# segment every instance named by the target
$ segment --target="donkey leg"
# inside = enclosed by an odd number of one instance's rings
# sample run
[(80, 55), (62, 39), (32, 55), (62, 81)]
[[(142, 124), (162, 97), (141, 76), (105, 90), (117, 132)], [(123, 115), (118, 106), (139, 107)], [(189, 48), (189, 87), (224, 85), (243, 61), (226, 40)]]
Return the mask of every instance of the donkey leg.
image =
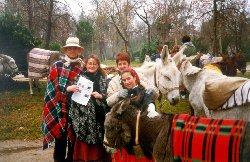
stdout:
[(33, 95), (33, 79), (31, 78), (29, 78), (29, 85), (30, 95)]
[(192, 116), (196, 115), (195, 114), (194, 109), (190, 103), (189, 102), (190, 114)]
[(36, 82), (38, 93), (41, 93), (41, 84), (38, 78), (36, 81)]

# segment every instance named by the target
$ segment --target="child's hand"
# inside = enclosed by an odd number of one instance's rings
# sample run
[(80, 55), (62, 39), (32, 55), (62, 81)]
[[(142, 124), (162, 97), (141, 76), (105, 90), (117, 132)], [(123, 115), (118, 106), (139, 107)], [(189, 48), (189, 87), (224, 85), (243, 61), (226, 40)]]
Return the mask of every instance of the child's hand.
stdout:
[(68, 86), (66, 90), (68, 92), (78, 92), (79, 91), (79, 87), (76, 85), (70, 85), (72, 86)]

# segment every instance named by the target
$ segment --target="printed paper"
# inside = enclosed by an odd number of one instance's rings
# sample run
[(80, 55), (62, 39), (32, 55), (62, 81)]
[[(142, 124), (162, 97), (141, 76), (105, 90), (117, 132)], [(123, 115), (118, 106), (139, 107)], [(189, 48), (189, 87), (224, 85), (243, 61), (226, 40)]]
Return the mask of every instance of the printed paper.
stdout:
[(73, 92), (72, 99), (72, 100), (82, 105), (87, 105), (88, 102), (91, 96), (91, 94), (93, 91), (93, 82), (85, 78), (80, 76), (78, 81), (77, 84), (78, 88), (79, 86), (79, 91), (74, 93)]

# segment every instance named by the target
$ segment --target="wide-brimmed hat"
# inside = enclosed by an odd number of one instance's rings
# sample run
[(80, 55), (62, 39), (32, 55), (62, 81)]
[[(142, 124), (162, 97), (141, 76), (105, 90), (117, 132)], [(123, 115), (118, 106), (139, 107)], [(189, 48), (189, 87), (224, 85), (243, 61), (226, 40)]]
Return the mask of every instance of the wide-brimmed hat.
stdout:
[(69, 37), (66, 41), (66, 45), (61, 48), (61, 51), (66, 52), (67, 47), (78, 47), (80, 50), (81, 48), (80, 53), (83, 52), (84, 48), (79, 45), (79, 39), (76, 37)]

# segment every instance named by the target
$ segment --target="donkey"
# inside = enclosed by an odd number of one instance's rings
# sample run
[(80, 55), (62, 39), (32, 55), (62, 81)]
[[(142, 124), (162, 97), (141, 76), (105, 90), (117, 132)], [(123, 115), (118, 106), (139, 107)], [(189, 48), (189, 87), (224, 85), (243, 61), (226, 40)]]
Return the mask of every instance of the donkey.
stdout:
[[(182, 64), (180, 69), (181, 73), (181, 82), (186, 88), (189, 92), (189, 98), (190, 104), (194, 110), (194, 115), (199, 116), (217, 118), (226, 118), (238, 120), (242, 119), (245, 120), (250, 121), (250, 103), (249, 105), (250, 98), (249, 89), (249, 84), (243, 85), (242, 84), (242, 88), (238, 91), (236, 90), (234, 95), (231, 100), (228, 108), (225, 108), (229, 105), (226, 103), (227, 105), (222, 105), (222, 107), (226, 109), (221, 109), (221, 108), (214, 110), (209, 110), (205, 103), (203, 96), (204, 96), (205, 86), (206, 82), (211, 81), (217, 79), (221, 79), (226, 78), (228, 77), (224, 75), (217, 72), (213, 70), (207, 69), (203, 69), (193, 66), (192, 65), (189, 61), (184, 61)], [(243, 102), (233, 102), (236, 100), (245, 101)], [(223, 89), (218, 89), (218, 91), (220, 90), (221, 91)]]
[(142, 66), (135, 68), (136, 72), (142, 75), (146, 78), (148, 78), (149, 82), (153, 84), (159, 89), (161, 94), (167, 98), (171, 105), (174, 105), (178, 103), (180, 94), (179, 93), (179, 87), (180, 73), (176, 66), (175, 62), (174, 61), (170, 56), (169, 52), (168, 47), (167, 45), (164, 45), (161, 54), (161, 58), (159, 61), (155, 62), (144, 62)]
[(49, 74), (50, 69), (53, 64), (54, 63), (59, 60), (62, 59), (60, 54), (59, 51), (53, 51), (37, 48), (33, 48), (28, 54), (27, 56), (28, 68), (29, 86), (30, 90), (30, 94), (33, 95), (33, 86), (34, 84), (37, 88), (39, 92), (40, 90), (40, 84), (39, 79), (41, 79), (48, 76)]
[(244, 74), (246, 71), (246, 61), (243, 54), (240, 52), (236, 53), (232, 53), (234, 54), (231, 56), (229, 56), (224, 54), (220, 54), (220, 55), (223, 59), (222, 63), (220, 65), (222, 71), (224, 75), (231, 76), (236, 76), (237, 74), (237, 68), (244, 76)]
[[(194, 117), (184, 114), (179, 115), (169, 114), (160, 114), (153, 118), (147, 118), (147, 110), (142, 113), (138, 112), (138, 107), (134, 106), (133, 101), (127, 98), (114, 105), (111, 110), (106, 116), (104, 125), (105, 129), (104, 140), (104, 146), (106, 146), (118, 149), (125, 148), (127, 152), (131, 154), (135, 153), (133, 147), (136, 143), (135, 141), (137, 138), (145, 156), (152, 159), (152, 154), (157, 162), (169, 162), (180, 161), (186, 159), (190, 160), (211, 161), (229, 161), (228, 159), (235, 157), (232, 161), (236, 161), (240, 159), (245, 162), (249, 160), (250, 156), (250, 125), (248, 122), (241, 120), (237, 121), (233, 120), (220, 120)], [(238, 150), (241, 154), (236, 154)], [(241, 131), (232, 131), (236, 129)], [(223, 128), (228, 128), (227, 130)]]
[(145, 55), (144, 63), (147, 62), (151, 62), (151, 59), (149, 55)]
[(198, 53), (196, 56), (188, 57), (188, 60), (190, 60), (194, 66), (202, 68), (209, 64), (211, 64), (219, 68), (224, 75), (229, 76), (236, 76), (237, 74), (237, 68), (244, 76), (244, 74), (246, 71), (246, 61), (242, 53), (238, 52), (240, 53), (233, 53), (232, 57), (224, 54), (220, 54), (220, 56), (216, 57), (213, 56), (209, 54), (204, 54)]
[(6, 74), (10, 75), (15, 74), (18, 72), (18, 68), (16, 64), (14, 59), (12, 57), (2, 54), (0, 54), (0, 75), (2, 74)]

